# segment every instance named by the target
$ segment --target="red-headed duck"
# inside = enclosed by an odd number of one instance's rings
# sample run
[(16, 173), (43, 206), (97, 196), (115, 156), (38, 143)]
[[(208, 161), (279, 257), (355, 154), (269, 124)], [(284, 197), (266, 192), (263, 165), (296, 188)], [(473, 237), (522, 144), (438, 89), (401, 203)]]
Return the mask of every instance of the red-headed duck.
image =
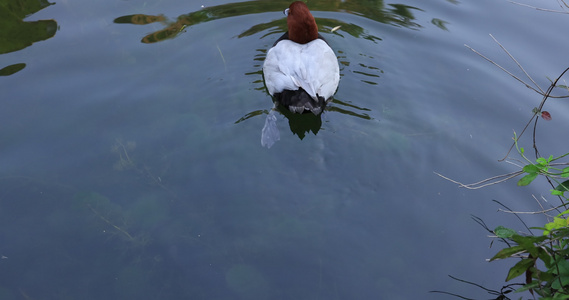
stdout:
[(334, 52), (319, 33), (313, 16), (304, 2), (295, 0), (284, 12), (287, 17), (288, 32), (284, 33), (267, 52), (263, 67), (264, 80), (269, 93), (280, 103), (291, 111), (298, 113), (311, 112), (317, 115), (321, 113), (334, 94), (339, 84), (339, 64)]

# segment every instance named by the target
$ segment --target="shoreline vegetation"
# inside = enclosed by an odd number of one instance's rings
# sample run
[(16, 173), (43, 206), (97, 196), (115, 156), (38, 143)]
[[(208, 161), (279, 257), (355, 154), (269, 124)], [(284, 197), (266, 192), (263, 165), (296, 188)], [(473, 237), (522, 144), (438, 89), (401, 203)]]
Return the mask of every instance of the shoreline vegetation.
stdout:
[[(522, 79), (489, 58), (467, 45), (464, 46), (540, 95), (542, 99), (538, 106), (533, 108), (531, 117), (519, 134), (514, 131), (512, 144), (505, 156), (501, 160), (517, 166), (518, 170), (510, 173), (495, 176), (473, 183), (465, 184), (435, 172), (440, 177), (466, 189), (478, 189), (501, 183), (518, 177), (517, 186), (527, 186), (540, 177), (545, 178), (550, 188), (548, 197), (531, 195), (542, 209), (538, 211), (515, 211), (495, 200), (501, 207), (499, 211), (515, 215), (521, 223), (521, 229), (507, 228), (501, 225), (491, 230), (480, 217), (472, 216), (473, 220), (489, 232), (493, 244), (496, 239), (506, 246), (487, 261), (507, 259), (513, 264), (508, 271), (505, 285), (499, 290), (492, 290), (475, 283), (448, 275), (454, 280), (479, 287), (498, 299), (522, 299), (526, 295), (532, 299), (569, 299), (569, 192), (569, 152), (557, 156), (549, 155), (548, 150), (541, 151), (537, 141), (539, 120), (549, 121), (562, 115), (543, 110), (547, 101), (553, 99), (560, 101), (569, 97), (569, 87), (560, 83), (569, 71), (569, 67), (562, 71), (555, 80), (549, 79), (551, 83), (547, 89), (542, 89), (519, 63), (497, 39), (490, 35), (491, 37), (518, 67), (527, 79)], [(524, 216), (529, 214), (534, 215), (543, 215), (545, 221), (541, 227), (528, 227), (524, 221)], [(569, 5), (563, 0), (557, 0), (563, 11), (548, 10), (510, 1), (512, 3), (543, 11), (562, 13), (569, 13)], [(461, 295), (445, 291), (430, 291), (449, 295), (463, 299), (472, 299)], [(530, 142), (520, 140), (524, 134), (531, 135), (531, 147), (526, 148), (522, 147)], [(562, 143), (567, 138), (556, 136), (540, 136), (541, 139), (554, 139)], [(560, 90), (561, 95), (557, 95)]]

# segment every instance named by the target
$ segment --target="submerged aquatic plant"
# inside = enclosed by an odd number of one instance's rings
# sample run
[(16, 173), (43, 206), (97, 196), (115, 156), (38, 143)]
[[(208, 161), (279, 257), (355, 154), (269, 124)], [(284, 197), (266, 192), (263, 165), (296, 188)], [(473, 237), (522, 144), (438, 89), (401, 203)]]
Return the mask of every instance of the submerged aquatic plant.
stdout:
[(77, 200), (84, 204), (88, 211), (92, 213), (100, 223), (104, 224), (105, 226), (102, 232), (110, 237), (117, 237), (121, 240), (126, 241), (137, 246), (145, 246), (150, 240), (147, 234), (143, 232), (137, 235), (132, 234), (131, 226), (127, 219), (127, 214), (120, 205), (113, 203), (106, 197), (94, 192), (84, 192), (82, 193), (78, 193), (75, 197)]
[(140, 175), (144, 176), (150, 180), (151, 184), (159, 186), (162, 189), (168, 192), (173, 198), (177, 198), (177, 196), (174, 192), (164, 185), (162, 178), (162, 176), (156, 175), (152, 172), (150, 167), (143, 163), (137, 163), (132, 154), (132, 153), (136, 148), (137, 145), (135, 141), (130, 140), (125, 142), (121, 139), (117, 138), (114, 143), (111, 147), (111, 152), (112, 152), (118, 155), (118, 159), (113, 166), (115, 170), (120, 171), (132, 170)]
[(133, 168), (136, 166), (134, 162), (130, 157), (129, 153), (136, 149), (136, 142), (132, 141), (127, 141), (126, 143), (121, 139), (117, 138), (111, 148), (111, 152), (115, 153), (119, 156), (119, 160), (114, 164), (114, 168), (120, 171)]

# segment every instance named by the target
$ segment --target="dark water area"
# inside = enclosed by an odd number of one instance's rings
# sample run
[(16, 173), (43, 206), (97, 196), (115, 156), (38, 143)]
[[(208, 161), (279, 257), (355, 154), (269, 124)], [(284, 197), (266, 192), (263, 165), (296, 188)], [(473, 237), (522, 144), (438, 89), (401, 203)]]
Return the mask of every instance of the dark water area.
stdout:
[[(0, 252), (0, 299), (453, 299), (430, 291), (442, 290), (477, 299), (490, 298), (484, 290), (448, 278), (448, 274), (494, 289), (502, 288), (510, 263), (485, 261), (500, 249), (470, 216), (480, 216), (491, 228), (500, 225), (523, 229), (515, 216), (497, 212), (497, 200), (515, 210), (526, 211), (540, 209), (532, 196), (548, 195), (549, 186), (540, 181), (522, 189), (512, 181), (478, 190), (463, 190), (435, 173), (466, 183), (517, 170), (515, 165), (497, 161), (508, 153), (514, 130), (519, 133), (543, 98), (464, 46), (472, 47), (522, 78), (524, 74), (488, 34), (499, 40), (543, 89), (566, 68), (566, 43), (561, 34), (569, 16), (536, 10), (504, 1), (317, 1), (307, 3), (340, 63), (341, 82), (334, 100), (320, 118), (276, 113), (281, 138), (270, 150), (261, 146), (261, 130), (273, 103), (263, 84), (262, 65), (267, 50), (287, 28), (282, 11), (289, 1), (209, 2), (185, 1), (57, 1), (0, 1)], [(563, 100), (552, 99), (546, 105), (554, 120), (538, 124), (541, 151), (556, 156), (567, 152), (567, 143), (555, 137), (566, 136), (568, 104)], [(544, 225), (542, 216), (526, 216), (529, 226)], [(527, 4), (557, 9), (555, 0)], [(529, 149), (532, 142), (528, 134), (521, 142)]]

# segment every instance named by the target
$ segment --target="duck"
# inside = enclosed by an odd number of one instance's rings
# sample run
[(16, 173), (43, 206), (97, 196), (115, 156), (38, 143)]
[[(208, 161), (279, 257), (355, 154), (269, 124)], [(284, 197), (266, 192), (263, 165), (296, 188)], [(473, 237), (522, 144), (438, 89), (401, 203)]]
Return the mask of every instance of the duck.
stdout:
[(291, 3), (289, 7), (284, 10), (287, 20), (288, 31), (279, 38), (267, 52), (263, 67), (263, 74), (266, 87), (270, 95), (279, 103), (294, 113), (301, 113), (310, 112), (317, 116), (321, 114), (326, 106), (330, 102), (338, 87), (340, 78), (338, 61), (334, 52), (327, 42), (319, 33), (315, 19), (305, 3), (301, 1), (296, 1)]

